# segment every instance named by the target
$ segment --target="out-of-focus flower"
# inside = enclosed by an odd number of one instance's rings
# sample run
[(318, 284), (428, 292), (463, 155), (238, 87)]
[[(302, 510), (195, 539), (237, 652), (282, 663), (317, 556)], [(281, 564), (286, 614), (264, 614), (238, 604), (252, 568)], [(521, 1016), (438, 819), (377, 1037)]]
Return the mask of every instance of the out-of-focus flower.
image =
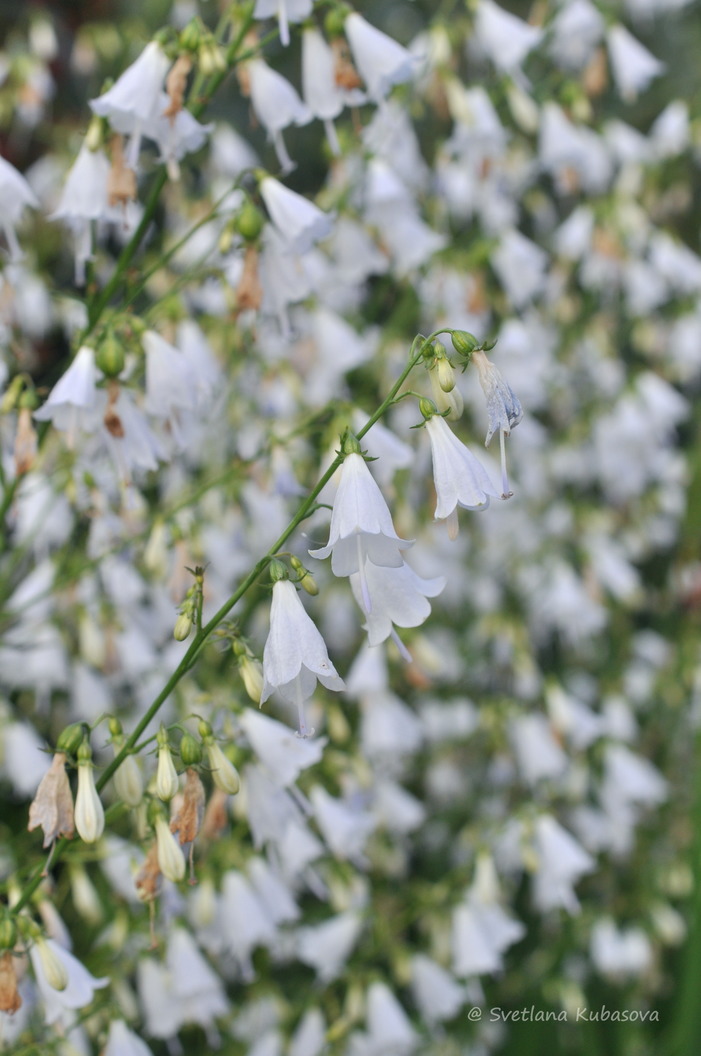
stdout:
[(2, 203), (2, 213), (0, 217), (0, 225), (5, 235), (10, 252), (11, 259), (16, 260), (20, 259), (23, 254), (16, 236), (15, 228), (20, 221), (26, 207), (38, 208), (39, 204), (34, 193), (24, 177), (19, 173), (17, 169), (0, 156), (0, 199)]

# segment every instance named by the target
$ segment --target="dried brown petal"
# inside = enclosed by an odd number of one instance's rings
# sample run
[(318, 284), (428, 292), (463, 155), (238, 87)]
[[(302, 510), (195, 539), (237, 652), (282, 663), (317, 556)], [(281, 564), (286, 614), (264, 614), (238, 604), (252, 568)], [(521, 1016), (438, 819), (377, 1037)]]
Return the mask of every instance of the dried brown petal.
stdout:
[(168, 108), (164, 112), (163, 116), (168, 117), (172, 125), (177, 115), (183, 108), (184, 98), (187, 79), (193, 64), (192, 56), (183, 53), (178, 58), (167, 75), (165, 85), (170, 101)]
[(19, 410), (14, 448), (15, 468), (17, 476), (21, 476), (31, 470), (36, 459), (38, 445), (36, 432), (33, 424), (31, 411), (26, 407)]
[(346, 43), (340, 38), (335, 38), (331, 43), (334, 59), (334, 73), (336, 85), (345, 90), (353, 90), (362, 87), (363, 82), (353, 64)]
[(258, 260), (258, 252), (254, 246), (250, 245), (246, 248), (244, 259), (242, 275), (236, 293), (236, 304), (239, 311), (250, 309), (259, 310), (262, 300), (263, 292), (259, 277)]
[(213, 791), (207, 806), (201, 830), (201, 836), (206, 839), (212, 840), (217, 838), (227, 825), (228, 821), (228, 794), (216, 788)]
[(181, 845), (194, 841), (201, 827), (204, 815), (205, 797), (204, 788), (197, 772), (191, 768), (186, 771), (186, 781), (180, 808), (170, 824), (171, 833), (179, 832), (179, 841)]
[(158, 896), (161, 886), (161, 873), (158, 861), (158, 854), (157, 843), (154, 841), (141, 868), (135, 877), (135, 885), (138, 896), (142, 902), (152, 902)]
[(22, 1006), (22, 999), (18, 992), (14, 960), (11, 952), (7, 949), (0, 957), (0, 1011), (12, 1014)]
[(60, 836), (72, 837), (74, 833), (74, 823), (73, 800), (69, 781), (65, 768), (66, 757), (64, 753), (56, 752), (53, 758), (51, 766), (41, 781), (29, 810), (29, 819), (28, 830), (32, 831), (39, 826), (43, 829), (44, 837), (43, 846), (47, 847)]
[(110, 141), (110, 149), (112, 164), (107, 180), (108, 201), (110, 206), (125, 205), (130, 201), (136, 200), (137, 194), (136, 176), (135, 172), (124, 164), (123, 145), (123, 137), (115, 134)]

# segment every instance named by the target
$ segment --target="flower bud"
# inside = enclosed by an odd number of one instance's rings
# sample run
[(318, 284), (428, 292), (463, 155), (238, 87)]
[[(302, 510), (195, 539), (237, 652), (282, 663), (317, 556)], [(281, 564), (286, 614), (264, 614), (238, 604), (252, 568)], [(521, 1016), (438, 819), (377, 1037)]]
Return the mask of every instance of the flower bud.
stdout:
[(77, 755), (85, 737), (86, 727), (82, 722), (76, 722), (64, 728), (58, 738), (56, 745), (57, 751), (62, 752), (67, 755), (75, 756)]
[[(139, 766), (133, 754), (128, 754), (116, 771), (113, 778), (115, 790), (120, 800), (132, 808), (139, 806), (143, 797), (143, 780)], [(112, 742), (115, 755), (119, 754), (124, 744), (124, 737), (116, 736)]]
[(92, 758), (92, 753), (86, 740), (78, 749), (78, 787), (75, 804), (74, 816), (75, 826), (81, 838), (87, 843), (94, 843), (103, 835), (105, 821), (104, 810), (95, 786)]
[(186, 861), (177, 840), (171, 832), (167, 821), (161, 813), (156, 819), (155, 823), (158, 865), (163, 876), (176, 883), (184, 878), (186, 870)]
[(179, 43), (181, 48), (186, 51), (196, 52), (200, 45), (202, 24), (199, 18), (195, 17), (184, 27), (179, 36)]
[(239, 672), (243, 681), (246, 692), (250, 699), (257, 704), (259, 703), (263, 688), (263, 677), (262, 666), (259, 661), (247, 655), (244, 655), (239, 658)]
[(75, 865), (70, 868), (70, 877), (71, 893), (74, 905), (80, 917), (89, 923), (95, 925), (100, 924), (104, 918), (103, 908), (96, 890), (83, 866)]
[(466, 331), (458, 330), (451, 331), (451, 341), (456, 352), (461, 355), (467, 357), (471, 356), (472, 352), (480, 345), (475, 336)]
[(433, 401), (426, 397), (422, 397), (419, 402), (419, 408), (424, 419), (428, 420), (438, 413), (437, 407)]
[(179, 750), (181, 760), (184, 766), (189, 767), (198, 765), (202, 760), (202, 745), (195, 737), (186, 732), (181, 739)]
[(237, 216), (235, 223), (236, 229), (241, 236), (248, 242), (255, 242), (259, 237), (262, 231), (264, 224), (264, 218), (260, 210), (247, 199)]
[(189, 612), (181, 612), (178, 617), (174, 628), (173, 635), (176, 641), (185, 641), (189, 635), (193, 625), (193, 621)]
[(37, 937), (36, 946), (46, 981), (54, 990), (61, 991), (66, 989), (69, 981), (68, 971), (56, 953), (43, 937)]
[(446, 358), (440, 358), (436, 365), (436, 371), (439, 385), (443, 392), (448, 393), (454, 389), (455, 385), (455, 371), (450, 361)]
[(205, 744), (209, 767), (212, 773), (213, 782), (218, 789), (228, 794), (235, 795), (240, 790), (240, 778), (237, 770), (224, 753), (220, 745), (212, 738), (208, 738)]
[(17, 374), (7, 388), (0, 402), (0, 412), (7, 413), (15, 409), (24, 386), (24, 377)]
[(0, 921), (0, 951), (14, 948), (17, 941), (17, 927), (14, 918), (7, 913)]
[(162, 725), (157, 735), (158, 747), (157, 759), (156, 794), (161, 800), (168, 802), (177, 794), (179, 786), (178, 776), (172, 758), (167, 732)]
[(99, 370), (108, 378), (117, 378), (124, 369), (125, 361), (124, 347), (114, 334), (110, 332), (99, 346), (95, 356), (95, 363)]

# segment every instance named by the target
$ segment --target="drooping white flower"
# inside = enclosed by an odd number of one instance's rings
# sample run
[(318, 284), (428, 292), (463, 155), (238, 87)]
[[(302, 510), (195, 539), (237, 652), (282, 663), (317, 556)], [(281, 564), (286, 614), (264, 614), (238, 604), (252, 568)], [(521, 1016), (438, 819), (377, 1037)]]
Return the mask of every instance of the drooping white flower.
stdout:
[(10, 251), (11, 260), (19, 260), (22, 256), (22, 252), (16, 237), (15, 228), (19, 222), (26, 207), (39, 208), (39, 203), (26, 180), (13, 165), (0, 156), (0, 201), (2, 201), (2, 213), (0, 217), (0, 225), (5, 235)]
[(249, 77), (251, 106), (274, 145), (283, 174), (291, 172), (296, 166), (287, 152), (281, 131), (292, 124), (299, 126), (307, 124), (312, 120), (312, 113), (287, 79), (273, 69), (262, 59), (256, 58), (249, 61), (245, 66)]
[(356, 12), (352, 12), (345, 20), (344, 29), (356, 67), (366, 86), (370, 98), (378, 104), (383, 100), (394, 85), (410, 80), (415, 73), (417, 60), (415, 56), (391, 37), (379, 30)]
[(334, 501), (328, 542), (326, 546), (309, 552), (314, 558), (323, 559), (331, 555), (332, 572), (338, 576), (359, 575), (363, 605), (366, 612), (371, 612), (372, 605), (365, 577), (366, 560), (374, 564), (400, 567), (403, 563), (401, 551), (412, 546), (414, 542), (401, 539), (395, 532), (389, 508), (362, 455), (354, 451), (345, 457), (341, 470), (341, 477)]
[(263, 19), (276, 16), (278, 20), (281, 44), (286, 47), (290, 40), (289, 27), (289, 22), (298, 23), (307, 18), (312, 12), (313, 0), (257, 0), (253, 14), (255, 19)]
[(317, 925), (300, 928), (297, 933), (297, 951), (299, 959), (315, 969), (321, 982), (326, 983), (340, 975), (361, 933), (363, 925), (362, 915), (356, 910), (348, 910)]
[(99, 97), (90, 101), (91, 108), (95, 114), (108, 119), (115, 130), (131, 137), (126, 156), (127, 165), (135, 170), (139, 154), (141, 137), (147, 126), (159, 118), (162, 107), (162, 92), (164, 80), (170, 64), (169, 60), (158, 43), (152, 40), (145, 48), (135, 62), (124, 71), (110, 89)]
[(226, 873), (222, 885), (221, 913), (222, 929), (228, 942), (230, 952), (238, 963), (246, 979), (251, 980), (254, 974), (251, 959), (251, 953), (256, 946), (271, 944), (275, 939), (276, 927), (248, 880), (239, 872), (233, 870)]
[(370, 813), (357, 803), (331, 796), (322, 786), (316, 785), (311, 790), (310, 797), (317, 823), (324, 839), (334, 854), (343, 860), (360, 861), (366, 841), (375, 826), (375, 820)]
[(187, 154), (196, 152), (203, 146), (214, 127), (212, 124), (202, 125), (188, 109), (182, 108), (172, 117), (166, 115), (170, 99), (166, 93), (161, 93), (159, 110), (144, 127), (143, 134), (157, 143), (160, 153), (160, 160), (167, 166), (169, 177), (174, 180), (179, 178), (179, 161)]
[(322, 1056), (326, 1045), (326, 1025), (321, 1011), (317, 1008), (310, 1008), (305, 1013), (299, 1023), (290, 1041), (289, 1050), (289, 1056)]
[(78, 431), (90, 432), (95, 430), (99, 423), (99, 405), (97, 395), (96, 382), (98, 376), (93, 348), (82, 346), (66, 371), (53, 388), (44, 405), (34, 412), (34, 417), (40, 421), (51, 421), (55, 428), (67, 432), (69, 446), (73, 446)]
[(326, 738), (304, 739), (294, 736), (288, 727), (274, 719), (248, 707), (240, 717), (239, 724), (244, 731), (251, 746), (261, 762), (277, 785), (284, 788), (295, 782), (303, 770), (313, 765), (321, 759), (326, 742)]
[(538, 859), (538, 867), (533, 878), (534, 901), (541, 912), (560, 906), (572, 913), (578, 912), (579, 904), (573, 886), (581, 877), (595, 868), (594, 860), (569, 833), (551, 815), (541, 814), (535, 823), (534, 846)]
[(384, 983), (375, 981), (371, 984), (367, 993), (367, 1023), (370, 1045), (370, 1051), (378, 1055), (391, 1053), (395, 1056), (407, 1056), (415, 1051), (419, 1045), (420, 1040), (402, 1006), (394, 995)]
[(601, 14), (590, 0), (570, 0), (567, 4), (562, 6), (550, 25), (550, 39), (549, 50), (557, 62), (566, 69), (579, 72), (587, 63), (604, 32), (604, 22)]
[(172, 987), (173, 995), (179, 1006), (181, 1022), (198, 1024), (205, 1030), (209, 1044), (218, 1049), (220, 1040), (213, 1026), (214, 1019), (229, 1014), (230, 1008), (221, 979), (209, 965), (191, 934), (182, 927), (175, 927), (170, 931), (165, 957)]
[(365, 625), (370, 646), (378, 645), (393, 634), (393, 625), (404, 628), (420, 626), (430, 615), (431, 607), (427, 599), (438, 595), (444, 589), (446, 580), (442, 577), (423, 579), (405, 562), (396, 567), (375, 565), (372, 561), (366, 559), (364, 571), (365, 582), (371, 604), (367, 611), (363, 602), (360, 572), (351, 575), (350, 581), (356, 600), (366, 614)]
[(145, 1042), (129, 1029), (124, 1020), (111, 1020), (107, 1043), (104, 1050), (103, 1056), (152, 1056), (151, 1050)]
[(489, 444), (495, 432), (499, 429), (502, 476), (502, 498), (508, 498), (511, 494), (507, 478), (504, 438), (510, 434), (511, 428), (519, 424), (523, 413), (520, 402), (500, 372), (481, 350), (476, 350), (472, 356), (472, 361), (477, 369), (480, 383), (486, 399), (488, 416), (488, 427), (484, 446)]
[(500, 71), (515, 73), (528, 54), (542, 40), (543, 30), (529, 24), (502, 8), (491, 0), (480, 0), (475, 17), (475, 37), (482, 50), (491, 60)]
[(449, 537), (455, 538), (458, 530), (456, 510), (458, 506), (472, 510), (486, 509), (491, 497), (499, 494), (481, 463), (454, 434), (443, 417), (439, 415), (433, 415), (425, 422), (432, 448), (434, 483), (437, 499), (435, 519), (448, 519)]
[(305, 103), (314, 116), (323, 121), (328, 143), (334, 155), (339, 156), (341, 152), (333, 121), (342, 111), (345, 105), (358, 105), (363, 99), (362, 93), (345, 91), (336, 83), (335, 68), (335, 58), (332, 50), (319, 31), (313, 26), (306, 26), (303, 32), (302, 41), (302, 92)]
[(451, 974), (432, 959), (422, 954), (418, 954), (411, 959), (411, 986), (414, 999), (422, 1014), (430, 1024), (452, 1019), (466, 1000), (465, 988), (459, 984)]
[(617, 24), (610, 27), (607, 33), (607, 41), (612, 72), (615, 84), (622, 98), (627, 102), (634, 101), (641, 92), (645, 91), (652, 79), (664, 72), (666, 65), (651, 54), (623, 25)]
[(45, 1007), (45, 1018), (49, 1025), (63, 1020), (65, 1012), (82, 1008), (91, 1003), (95, 990), (107, 986), (111, 980), (107, 978), (96, 979), (76, 957), (52, 939), (40, 939), (28, 950), (40, 994)]
[(74, 237), (75, 269), (75, 283), (81, 286), (85, 284), (85, 265), (92, 257), (91, 221), (108, 220), (111, 215), (108, 194), (108, 181), (110, 170), (110, 162), (102, 150), (92, 150), (85, 142), (66, 178), (58, 206), (50, 219), (62, 220), (72, 229)]
[(270, 631), (264, 648), (263, 665), (264, 681), (261, 704), (276, 690), (286, 701), (297, 704), (299, 714), (300, 734), (305, 737), (308, 732), (304, 716), (304, 703), (313, 693), (318, 679), (327, 689), (340, 690), (345, 686), (330, 660), (323, 638), (306, 612), (294, 586), (289, 580), (281, 579), (274, 583), (270, 619)]
[(325, 238), (331, 231), (333, 224), (333, 217), (320, 209), (306, 198), (287, 188), (273, 177), (265, 176), (258, 187), (273, 224), (275, 228), (292, 253), (302, 254), (311, 248), (313, 244)]
[(196, 396), (195, 372), (190, 362), (181, 351), (167, 341), (154, 331), (148, 329), (143, 336), (143, 345), (146, 355), (146, 394), (145, 409), (153, 416), (167, 420), (178, 443), (182, 442), (181, 432), (179, 428), (179, 415), (194, 408)]

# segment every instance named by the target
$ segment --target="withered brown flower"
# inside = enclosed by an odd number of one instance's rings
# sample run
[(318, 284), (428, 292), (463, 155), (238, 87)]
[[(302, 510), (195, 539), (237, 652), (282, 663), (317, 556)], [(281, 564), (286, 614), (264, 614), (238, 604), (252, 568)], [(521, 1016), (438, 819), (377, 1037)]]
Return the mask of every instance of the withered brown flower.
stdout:
[(29, 809), (28, 831), (40, 826), (45, 834), (43, 844), (45, 848), (61, 836), (72, 837), (74, 833), (74, 819), (73, 800), (68, 776), (65, 769), (66, 755), (58, 751), (54, 756), (50, 768), (41, 780), (34, 799)]

